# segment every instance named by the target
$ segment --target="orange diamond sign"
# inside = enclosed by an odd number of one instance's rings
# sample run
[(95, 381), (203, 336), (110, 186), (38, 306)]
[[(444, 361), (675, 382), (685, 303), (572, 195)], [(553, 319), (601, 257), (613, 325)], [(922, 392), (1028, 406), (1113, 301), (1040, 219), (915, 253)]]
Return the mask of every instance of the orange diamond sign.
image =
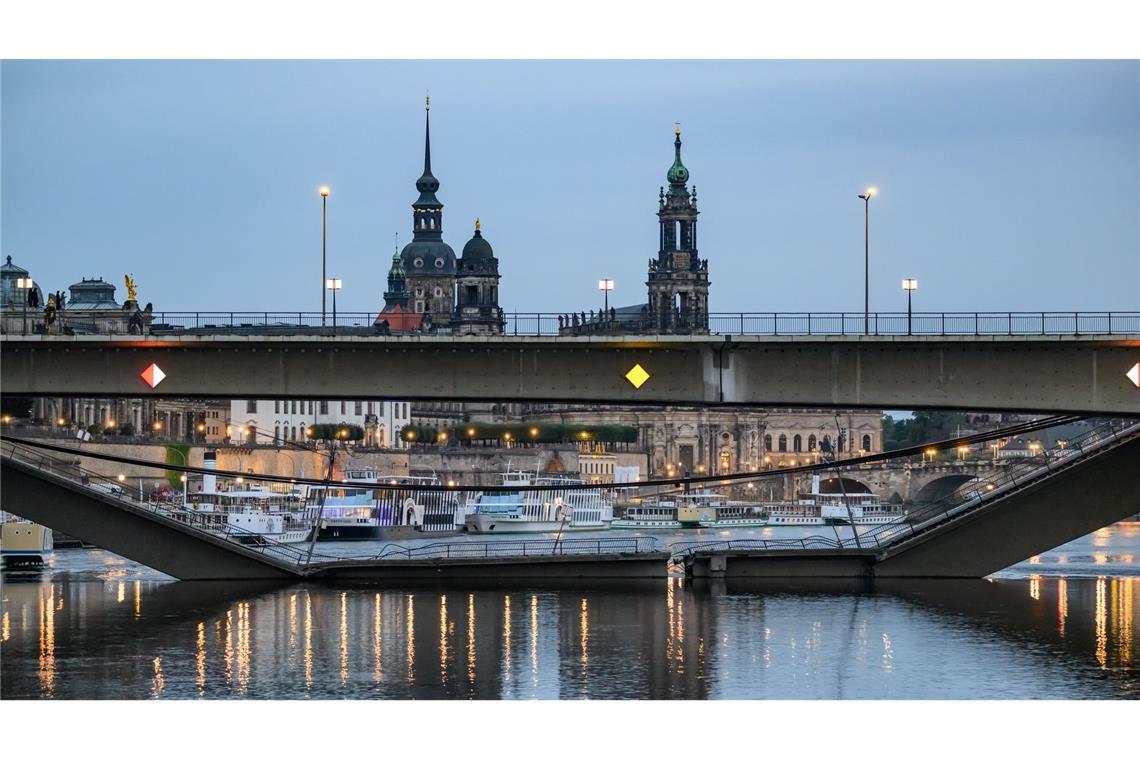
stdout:
[(143, 381), (148, 384), (151, 388), (155, 388), (167, 376), (156, 363), (151, 363), (140, 375)]

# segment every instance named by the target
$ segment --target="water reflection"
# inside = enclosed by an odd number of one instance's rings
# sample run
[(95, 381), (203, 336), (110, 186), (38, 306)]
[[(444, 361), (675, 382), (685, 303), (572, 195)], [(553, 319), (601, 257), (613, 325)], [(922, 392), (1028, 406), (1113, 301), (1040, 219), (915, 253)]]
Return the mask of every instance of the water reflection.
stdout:
[(980, 581), (778, 584), (749, 581), (693, 584), (682, 579), (537, 588), (427, 587), (400, 589), (242, 586), (164, 582), (92, 552), (89, 567), (4, 581), (0, 622), (0, 698), (575, 698), (1140, 697), (1136, 623), (1133, 613), (1140, 590), (1131, 544), (1097, 533), (1076, 551), (1044, 553), (1013, 576)]

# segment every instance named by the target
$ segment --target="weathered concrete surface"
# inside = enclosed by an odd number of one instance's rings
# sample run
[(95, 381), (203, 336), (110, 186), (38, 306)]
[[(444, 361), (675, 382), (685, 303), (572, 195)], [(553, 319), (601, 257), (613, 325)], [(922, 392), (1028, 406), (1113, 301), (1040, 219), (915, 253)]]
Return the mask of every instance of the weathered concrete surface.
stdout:
[(927, 534), (891, 547), (879, 557), (874, 566), (876, 578), (933, 577), (980, 578), (1132, 515), (1140, 509), (1140, 436), (1093, 456)]
[[(7, 395), (143, 396), (249, 398), (359, 398), (376, 396), (413, 399), (674, 403), (869, 408), (998, 409), (1012, 411), (1063, 411), (1094, 414), (1140, 414), (1140, 392), (1124, 374), (1140, 357), (1140, 336), (836, 336), (756, 337), (666, 336), (581, 338), (559, 337), (538, 338), (427, 336), (194, 336), (7, 336), (0, 346), (0, 382)], [(151, 362), (159, 363), (167, 378), (153, 391), (137, 376)], [(634, 364), (641, 364), (652, 376), (639, 390), (624, 378)]]
[(667, 577), (669, 552), (644, 552), (635, 554), (611, 554), (551, 556), (504, 557), (440, 560), (382, 560), (351, 562), (338, 562), (310, 566), (306, 578), (318, 581), (386, 582), (439, 580), (493, 580), (497, 581), (520, 580), (589, 579), (650, 579)]
[(159, 517), (109, 496), (92, 491), (52, 473), (44, 472), (27, 463), (5, 457), (0, 465), (2, 509), (101, 547), (182, 580), (280, 580), (299, 579), (300, 573), (286, 564), (235, 544)]
[(799, 550), (761, 551), (739, 550), (694, 555), (686, 560), (686, 571), (695, 579), (735, 578), (871, 578), (875, 554), (872, 550), (846, 550), (811, 551)]

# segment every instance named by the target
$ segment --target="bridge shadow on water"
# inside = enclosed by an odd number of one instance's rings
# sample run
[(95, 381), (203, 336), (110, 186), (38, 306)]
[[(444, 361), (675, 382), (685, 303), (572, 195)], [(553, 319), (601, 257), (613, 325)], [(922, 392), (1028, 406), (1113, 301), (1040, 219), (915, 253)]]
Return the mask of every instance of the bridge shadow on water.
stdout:
[(0, 697), (13, 698), (938, 698), (1140, 697), (1140, 652), (1133, 610), (1140, 598), (1140, 579), (1039, 577), (972, 581), (686, 581), (680, 578), (637, 581), (569, 581), (537, 584), (423, 583), (395, 587), (168, 582), (120, 573), (48, 572), (38, 576), (4, 577)]

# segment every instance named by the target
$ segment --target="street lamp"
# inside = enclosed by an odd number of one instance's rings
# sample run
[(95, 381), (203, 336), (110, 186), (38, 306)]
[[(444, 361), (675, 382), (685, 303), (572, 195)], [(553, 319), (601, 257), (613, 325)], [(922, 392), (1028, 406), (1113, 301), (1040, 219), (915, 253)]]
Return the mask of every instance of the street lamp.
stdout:
[(609, 311), (608, 302), (608, 293), (614, 289), (614, 280), (606, 278), (598, 280), (598, 287), (604, 294), (604, 309), (603, 314), (607, 316)]
[(865, 290), (864, 333), (869, 334), (869, 203), (870, 199), (877, 194), (877, 189), (873, 187), (869, 187), (863, 194), (859, 194), (858, 198), (863, 200), (865, 205)]
[(338, 290), (342, 288), (342, 280), (339, 278), (330, 278), (326, 280), (326, 289), (333, 291), (333, 326), (335, 331), (337, 319), (336, 294)]
[[(320, 186), (319, 191), (322, 201), (322, 281), (327, 280), (327, 200), (330, 191), (327, 186)], [(325, 326), (326, 302), (326, 295), (324, 289), (322, 291), (322, 320), (321, 325)]]
[(21, 300), (22, 306), (22, 316), (23, 326), (22, 330), (23, 334), (27, 334), (27, 311), (28, 293), (34, 286), (34, 281), (30, 278), (23, 277), (15, 279), (16, 288), (22, 291), (22, 296)]
[(907, 310), (907, 334), (912, 335), (912, 292), (917, 289), (917, 280), (913, 278), (906, 278), (902, 280), (902, 289), (906, 291), (908, 303)]

